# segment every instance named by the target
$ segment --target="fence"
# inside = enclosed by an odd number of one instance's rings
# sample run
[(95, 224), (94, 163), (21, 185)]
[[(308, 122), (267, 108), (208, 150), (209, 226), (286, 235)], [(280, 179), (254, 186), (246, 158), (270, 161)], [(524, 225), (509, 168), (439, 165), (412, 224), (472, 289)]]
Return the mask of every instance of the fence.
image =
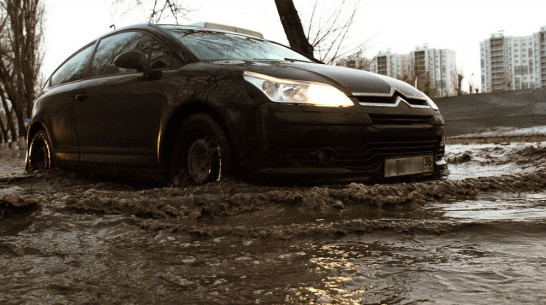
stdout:
[(546, 125), (546, 88), (532, 89), (491, 93), (467, 95), (454, 97), (440, 98), (435, 99), (446, 121), (446, 136), (453, 136), (470, 133), (480, 129), (495, 127), (514, 127), (523, 128), (537, 126)]

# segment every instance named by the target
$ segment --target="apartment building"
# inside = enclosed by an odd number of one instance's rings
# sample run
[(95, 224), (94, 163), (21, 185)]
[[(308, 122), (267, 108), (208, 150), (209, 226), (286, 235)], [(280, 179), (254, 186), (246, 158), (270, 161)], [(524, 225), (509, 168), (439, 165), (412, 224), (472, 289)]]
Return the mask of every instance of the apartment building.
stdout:
[[(370, 71), (402, 80), (407, 82), (427, 92), (439, 97), (452, 96), (457, 94), (457, 80), (456, 57), (455, 51), (446, 49), (440, 49), (430, 48), (426, 45), (417, 48), (408, 54), (394, 54), (389, 51), (381, 52), (374, 57), (370, 65)], [(425, 86), (428, 89), (424, 90)]]
[(522, 36), (518, 37), (508, 36), (504, 36), (503, 32), (493, 33), (490, 38), (480, 43), (481, 69), (481, 83), (483, 92), (494, 92), (510, 90), (527, 89), (546, 87), (546, 25), (540, 31), (529, 36)]
[(411, 71), (410, 54), (394, 54), (389, 50), (378, 53), (370, 63), (370, 71), (380, 74), (403, 80), (409, 81), (412, 75)]
[(336, 62), (336, 65), (368, 71), (369, 69), (369, 64), (370, 64), (368, 59), (363, 57), (359, 54), (356, 55), (349, 58), (343, 58)]
[(543, 26), (539, 32), (533, 35), (534, 39), (535, 61), (535, 67), (536, 75), (540, 77), (536, 79), (536, 83), (541, 85), (539, 87), (546, 87), (546, 26)]

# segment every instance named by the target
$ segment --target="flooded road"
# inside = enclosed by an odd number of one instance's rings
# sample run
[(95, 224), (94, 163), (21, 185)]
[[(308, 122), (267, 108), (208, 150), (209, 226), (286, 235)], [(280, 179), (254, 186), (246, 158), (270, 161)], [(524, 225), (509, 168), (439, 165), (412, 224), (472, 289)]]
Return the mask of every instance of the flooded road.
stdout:
[(236, 180), (183, 189), (166, 187), (152, 188), (89, 180), (59, 171), (25, 175), (22, 168), (23, 153), (0, 150), (0, 304), (377, 304), (541, 304), (546, 298), (546, 285), (543, 280), (546, 269), (546, 142), (515, 143), (453, 144), (447, 147), (451, 176), (446, 180), (379, 185), (353, 184), (312, 187), (286, 187), (258, 186)]

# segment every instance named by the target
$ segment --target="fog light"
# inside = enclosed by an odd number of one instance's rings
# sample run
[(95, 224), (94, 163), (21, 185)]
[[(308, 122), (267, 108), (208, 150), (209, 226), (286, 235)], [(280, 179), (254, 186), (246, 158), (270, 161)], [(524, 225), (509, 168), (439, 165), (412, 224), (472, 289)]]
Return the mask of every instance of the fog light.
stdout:
[(316, 154), (316, 158), (319, 163), (323, 165), (329, 165), (335, 162), (336, 160), (336, 153), (333, 149), (327, 148), (326, 149), (322, 149), (317, 152)]

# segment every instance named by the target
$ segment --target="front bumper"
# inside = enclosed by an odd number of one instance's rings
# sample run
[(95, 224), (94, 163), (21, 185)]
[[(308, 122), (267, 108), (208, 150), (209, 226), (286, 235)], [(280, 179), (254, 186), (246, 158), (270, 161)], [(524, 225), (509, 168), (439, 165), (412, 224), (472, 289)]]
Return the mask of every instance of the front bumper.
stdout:
[(415, 177), (439, 177), (447, 174), (447, 165), (443, 158), (445, 145), (443, 120), (440, 114), (430, 109), (424, 109), (419, 111), (399, 109), (367, 109), (357, 106), (349, 108), (320, 108), (266, 103), (255, 109), (253, 128), (246, 129), (248, 141), (241, 150), (240, 163), (245, 172), (258, 174), (264, 177), (287, 179), (296, 181), (307, 180), (366, 180), (370, 179), (379, 180), (384, 179), (385, 159), (417, 156), (432, 155), (434, 160), (433, 171), (411, 175)]

